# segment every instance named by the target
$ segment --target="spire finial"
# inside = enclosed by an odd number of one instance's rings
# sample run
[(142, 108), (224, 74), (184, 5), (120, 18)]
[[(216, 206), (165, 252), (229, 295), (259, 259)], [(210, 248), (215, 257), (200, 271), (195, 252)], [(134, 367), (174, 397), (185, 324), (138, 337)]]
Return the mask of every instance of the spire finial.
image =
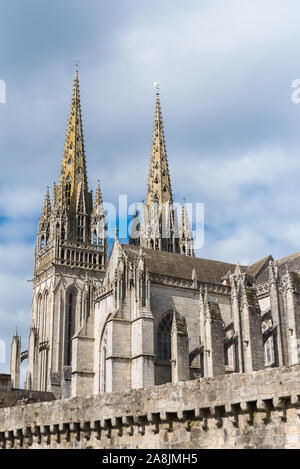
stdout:
[(155, 81), (153, 84), (153, 85), (156, 89), (156, 95), (159, 95), (159, 89), (160, 83), (159, 81)]
[(80, 60), (77, 58), (76, 58), (74, 63), (75, 69), (75, 77), (77, 80), (78, 76), (78, 72), (80, 65)]
[(117, 241), (118, 237), (118, 229), (119, 228), (115, 227), (115, 238)]

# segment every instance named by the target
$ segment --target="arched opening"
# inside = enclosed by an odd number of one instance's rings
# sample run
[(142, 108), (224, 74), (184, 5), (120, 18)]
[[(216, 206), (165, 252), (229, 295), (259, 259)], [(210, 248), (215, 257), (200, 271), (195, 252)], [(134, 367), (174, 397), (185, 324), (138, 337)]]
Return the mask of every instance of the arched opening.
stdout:
[(101, 361), (100, 380), (100, 391), (101, 393), (105, 393), (107, 389), (106, 368), (106, 355), (107, 357), (106, 348), (106, 339), (104, 339), (103, 342), (101, 349), (101, 356), (100, 363)]
[(263, 333), (264, 353), (264, 357), (265, 367), (267, 368), (279, 366), (278, 354), (277, 333), (277, 325), (275, 324), (270, 316), (270, 309), (269, 314), (266, 316), (262, 326)]
[(50, 230), (48, 225), (46, 232), (46, 244), (48, 245), (49, 244)]
[(45, 239), (44, 235), (42, 235), (41, 240), (40, 247), (43, 248), (45, 247)]
[(84, 216), (80, 215), (79, 215), (77, 219), (77, 241), (79, 242), (83, 242), (84, 240)]
[(41, 329), (41, 336), (42, 340), (46, 340), (48, 338), (47, 335), (47, 319), (48, 299), (48, 291), (46, 291), (44, 295), (43, 304), (43, 323)]
[(196, 379), (204, 376), (203, 363), (203, 350), (199, 347), (197, 347), (189, 353), (190, 378), (191, 379)]
[(42, 296), (40, 293), (37, 300), (37, 308), (36, 323), (39, 330), (41, 328), (40, 324), (42, 313)]
[(70, 205), (71, 188), (71, 183), (69, 182), (67, 182), (66, 185), (65, 193), (66, 195), (66, 199), (67, 205)]
[(278, 366), (278, 362), (277, 341), (277, 334), (273, 334), (265, 341), (264, 345), (264, 349), (265, 367), (274, 367)]
[(173, 312), (169, 312), (168, 314), (164, 315), (157, 328), (156, 339), (156, 356), (155, 379), (155, 384), (157, 385), (166, 383), (171, 381), (171, 332), (173, 316)]
[(227, 341), (224, 347), (224, 351), (225, 371), (227, 373), (238, 372), (239, 370), (238, 353), (238, 344), (236, 339), (232, 339)]
[[(46, 290), (43, 295), (39, 295), (38, 302), (38, 313), (39, 319), (38, 323), (39, 333), (39, 343), (44, 342), (48, 339), (48, 327), (47, 329), (48, 321), (48, 317), (47, 313), (48, 307), (48, 291)], [(38, 369), (39, 369), (38, 377), (39, 383), (39, 390), (43, 391), (47, 391), (48, 377), (48, 349), (46, 348), (40, 351), (38, 359), (39, 365)]]
[(103, 393), (107, 392), (107, 367), (106, 363), (107, 357), (107, 328), (105, 325), (104, 327), (100, 341), (100, 346), (99, 353), (100, 351), (99, 370), (99, 393)]
[(157, 336), (157, 357), (159, 360), (168, 361), (171, 359), (171, 336), (172, 318), (173, 316), (171, 312), (162, 319), (158, 327)]
[(66, 308), (65, 337), (65, 359), (64, 361), (66, 366), (71, 366), (72, 360), (72, 338), (74, 334), (75, 330), (76, 309), (76, 305), (77, 293), (75, 289), (71, 289), (67, 294)]
[(93, 244), (96, 245), (98, 244), (98, 239), (96, 229), (93, 234)]

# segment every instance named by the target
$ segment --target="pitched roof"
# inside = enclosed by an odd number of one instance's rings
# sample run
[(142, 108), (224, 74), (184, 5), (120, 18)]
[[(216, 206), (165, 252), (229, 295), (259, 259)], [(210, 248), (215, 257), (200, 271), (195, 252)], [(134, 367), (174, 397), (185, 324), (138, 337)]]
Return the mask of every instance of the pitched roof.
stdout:
[[(300, 252), (298, 252), (282, 258), (278, 260), (278, 269), (279, 275), (281, 275), (285, 273), (286, 268), (287, 266), (290, 272), (296, 271), (300, 271)], [(268, 269), (266, 269), (258, 276), (257, 281), (257, 283), (263, 283), (267, 282), (269, 277), (269, 273)]]
[[(207, 259), (186, 256), (175, 253), (164, 252), (143, 248), (143, 252), (146, 257), (146, 267), (150, 273), (154, 273), (187, 279), (192, 279), (192, 274), (194, 268), (199, 281), (222, 284), (222, 277), (230, 271), (233, 273), (236, 267), (235, 264), (228, 263)], [(122, 248), (131, 262), (134, 262), (139, 254), (140, 248), (123, 244), (122, 243)], [(242, 270), (246, 270), (247, 266), (241, 266)]]
[(255, 278), (260, 274), (262, 273), (262, 271), (268, 267), (270, 259), (271, 260), (273, 260), (273, 258), (270, 254), (262, 259), (247, 267), (247, 274)]

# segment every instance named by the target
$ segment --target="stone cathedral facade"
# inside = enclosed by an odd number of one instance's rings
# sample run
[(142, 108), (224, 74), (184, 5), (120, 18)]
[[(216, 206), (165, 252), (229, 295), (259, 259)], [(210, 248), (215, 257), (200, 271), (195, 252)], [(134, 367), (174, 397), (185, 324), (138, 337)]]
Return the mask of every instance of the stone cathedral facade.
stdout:
[(53, 392), (58, 398), (90, 395), (141, 388), (172, 382), (186, 381), (201, 377), (212, 377), (235, 373), (250, 373), (257, 370), (300, 363), (300, 252), (275, 261), (270, 255), (249, 266), (239, 265), (195, 257), (191, 227), (184, 202), (181, 215), (174, 209), (159, 96), (157, 91), (152, 146), (146, 199), (139, 214), (136, 210), (128, 244), (121, 244), (116, 235), (109, 257), (106, 232), (107, 226), (99, 183), (94, 198), (88, 186), (80, 104), (78, 72), (76, 71), (66, 139), (59, 181), (53, 188), (52, 201), (47, 190), (38, 228), (34, 262), (32, 317), (27, 351), (22, 351), (21, 339), (16, 332), (12, 339), (11, 358), (11, 371), (14, 387), (20, 387), (20, 365), (23, 360), (28, 360), (25, 389)]

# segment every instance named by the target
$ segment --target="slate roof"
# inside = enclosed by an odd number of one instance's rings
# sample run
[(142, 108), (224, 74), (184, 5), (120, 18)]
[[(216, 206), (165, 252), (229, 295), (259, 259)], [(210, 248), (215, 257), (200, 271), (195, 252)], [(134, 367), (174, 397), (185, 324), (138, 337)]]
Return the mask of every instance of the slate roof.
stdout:
[[(300, 252), (298, 252), (282, 258), (278, 260), (278, 267), (279, 275), (285, 274), (286, 266), (288, 266), (289, 272), (300, 271)], [(267, 282), (269, 274), (268, 269), (265, 269), (258, 277), (256, 283), (258, 284)]]
[[(173, 253), (159, 251), (143, 248), (146, 258), (146, 266), (150, 273), (166, 275), (186, 279), (192, 279), (192, 272), (194, 268), (197, 275), (197, 279), (204, 282), (215, 283), (222, 284), (222, 277), (230, 271), (233, 273), (237, 265), (213, 260), (195, 257), (191, 257)], [(140, 248), (131, 245), (121, 244), (122, 248), (132, 263), (138, 257)], [(247, 266), (240, 266), (242, 270), (246, 271)]]
[(273, 256), (269, 255), (263, 258), (251, 265), (247, 267), (247, 274), (254, 278), (255, 279), (268, 267), (270, 259), (271, 260), (273, 260)]
[[(202, 258), (185, 256), (179, 254), (159, 251), (143, 248), (143, 251), (146, 256), (146, 265), (150, 273), (166, 275), (186, 279), (192, 279), (192, 272), (194, 268), (199, 281), (211, 283), (222, 284), (222, 278), (229, 272), (234, 273), (237, 264), (229, 263)], [(240, 265), (241, 270), (245, 272), (251, 283), (260, 284), (268, 282), (269, 272), (268, 268), (270, 260), (273, 260), (273, 256), (269, 255), (248, 266)], [(296, 271), (300, 272), (300, 252), (278, 259), (278, 265), (279, 275), (285, 274), (286, 266), (288, 266), (290, 272)], [(121, 244), (121, 246), (131, 262), (135, 261), (139, 254), (140, 248), (132, 245), (125, 244)]]

